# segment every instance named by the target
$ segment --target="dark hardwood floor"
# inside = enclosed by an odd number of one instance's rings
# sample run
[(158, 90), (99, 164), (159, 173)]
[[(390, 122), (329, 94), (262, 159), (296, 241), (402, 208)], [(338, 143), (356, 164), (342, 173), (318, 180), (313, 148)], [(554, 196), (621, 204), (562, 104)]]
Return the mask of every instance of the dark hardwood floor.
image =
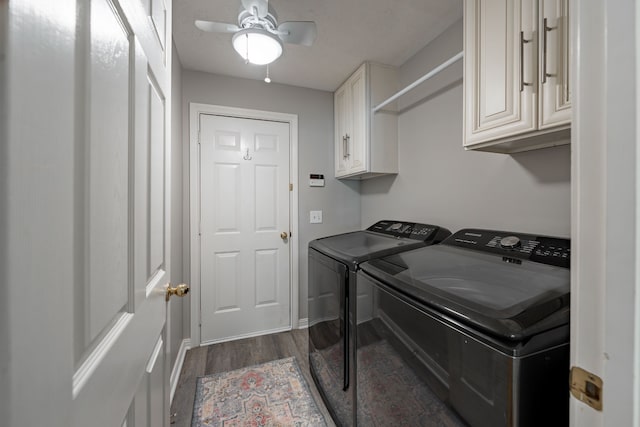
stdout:
[(308, 330), (303, 329), (211, 345), (192, 349), (187, 352), (171, 407), (172, 425), (178, 427), (190, 427), (195, 395), (196, 381), (197, 377), (228, 371), (283, 358), (295, 356), (307, 383), (318, 406), (329, 426), (334, 425), (328, 412), (319, 394), (309, 371), (308, 356)]

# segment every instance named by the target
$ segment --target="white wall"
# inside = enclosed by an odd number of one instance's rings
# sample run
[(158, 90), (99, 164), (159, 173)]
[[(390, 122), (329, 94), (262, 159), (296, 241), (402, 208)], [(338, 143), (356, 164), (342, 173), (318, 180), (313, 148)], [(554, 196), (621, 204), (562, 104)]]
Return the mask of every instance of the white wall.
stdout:
[[(309, 241), (319, 237), (358, 229), (360, 224), (359, 183), (351, 181), (344, 182), (333, 179), (333, 94), (329, 92), (264, 82), (184, 70), (182, 77), (183, 103), (183, 123), (189, 123), (188, 118), (189, 106), (191, 102), (298, 114), (298, 134), (299, 205), (299, 318), (307, 318), (307, 250)], [(308, 186), (309, 173), (325, 174), (326, 186), (321, 188)], [(309, 224), (309, 210), (323, 210), (323, 224)], [(189, 135), (188, 126), (183, 126), (183, 143), (188, 147)], [(188, 207), (187, 192), (183, 203)], [(185, 176), (188, 176), (188, 171), (185, 165)], [(185, 214), (185, 220), (190, 217)]]
[[(511, 155), (466, 151), (462, 148), (463, 122), (462, 63), (461, 61), (400, 100), (399, 135), (399, 175), (363, 181), (361, 188), (361, 224), (364, 228), (382, 217), (425, 222), (444, 226), (453, 231), (466, 227), (486, 228), (562, 236), (570, 236), (570, 146), (564, 146)], [(433, 68), (463, 49), (463, 27), (461, 19), (402, 66), (400, 72), (402, 87), (414, 81)]]

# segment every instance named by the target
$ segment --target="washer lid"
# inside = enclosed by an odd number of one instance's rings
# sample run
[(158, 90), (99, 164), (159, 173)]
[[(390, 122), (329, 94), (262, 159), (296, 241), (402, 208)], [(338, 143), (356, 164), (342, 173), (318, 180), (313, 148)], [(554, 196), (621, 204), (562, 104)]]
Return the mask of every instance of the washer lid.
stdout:
[(366, 230), (325, 237), (311, 241), (309, 247), (317, 250), (339, 261), (349, 264), (357, 264), (378, 257), (385, 256), (439, 242), (451, 234), (447, 229), (435, 225), (391, 220), (381, 220), (371, 226)]
[(363, 271), (423, 304), (427, 305), (457, 319), (498, 337), (514, 340), (520, 340), (540, 332), (569, 322), (570, 269), (523, 260), (516, 263), (497, 255), (444, 245), (438, 245), (418, 249), (367, 262), (361, 265)]
[(366, 261), (375, 257), (388, 255), (413, 248), (418, 248), (424, 246), (426, 242), (405, 238), (399, 238), (391, 236), (383, 235), (367, 231), (358, 231), (354, 232), (321, 238), (310, 242), (309, 247), (313, 248), (333, 258), (346, 263), (358, 263)]

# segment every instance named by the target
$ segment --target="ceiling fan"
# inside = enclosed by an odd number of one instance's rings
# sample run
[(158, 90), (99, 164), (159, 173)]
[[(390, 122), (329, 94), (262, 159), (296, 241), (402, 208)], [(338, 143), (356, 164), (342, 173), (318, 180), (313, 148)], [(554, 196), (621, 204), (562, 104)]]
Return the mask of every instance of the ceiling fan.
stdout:
[(243, 9), (239, 12), (238, 25), (229, 23), (199, 20), (195, 20), (195, 26), (204, 32), (233, 33), (232, 43), (234, 48), (246, 62), (261, 65), (269, 64), (277, 59), (282, 53), (284, 43), (296, 44), (311, 46), (316, 38), (317, 31), (315, 21), (289, 21), (278, 24), (275, 12), (269, 5), (267, 0), (241, 0)]

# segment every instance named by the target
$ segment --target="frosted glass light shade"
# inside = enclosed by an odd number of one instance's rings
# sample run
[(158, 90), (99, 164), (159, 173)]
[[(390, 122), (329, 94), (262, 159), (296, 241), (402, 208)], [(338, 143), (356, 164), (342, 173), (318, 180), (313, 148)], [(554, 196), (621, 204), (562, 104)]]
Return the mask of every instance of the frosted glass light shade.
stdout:
[(260, 65), (268, 64), (276, 60), (282, 53), (283, 49), (282, 42), (275, 36), (265, 30), (255, 28), (238, 31), (234, 35), (232, 41), (234, 48), (242, 58), (253, 64)]

